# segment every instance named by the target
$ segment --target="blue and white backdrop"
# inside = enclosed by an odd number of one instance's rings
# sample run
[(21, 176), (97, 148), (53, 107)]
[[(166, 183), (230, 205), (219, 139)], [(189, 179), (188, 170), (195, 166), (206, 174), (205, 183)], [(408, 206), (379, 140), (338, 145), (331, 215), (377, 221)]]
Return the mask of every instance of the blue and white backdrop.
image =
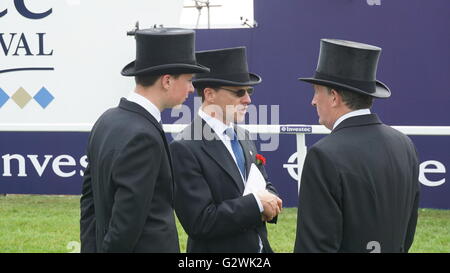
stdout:
[[(15, 0), (0, 2), (0, 193), (51, 194), (80, 194), (83, 171), (87, 164), (85, 154), (88, 132), (52, 132), (54, 128), (76, 128), (80, 124), (92, 124), (104, 110), (118, 104), (119, 98), (125, 96), (133, 89), (133, 80), (119, 76), (121, 68), (134, 58), (134, 40), (124, 34), (139, 20), (142, 27), (163, 24), (167, 26), (178, 26), (184, 1), (137, 1), (132, 5), (103, 0), (89, 1), (78, 0), (56, 1), (49, 0), (35, 1)], [(450, 4), (448, 0), (423, 1), (419, 0), (295, 0), (273, 1), (255, 0), (254, 5), (254, 18), (258, 23), (257, 27), (249, 28), (197, 30), (197, 49), (201, 50), (245, 45), (247, 49), (250, 70), (261, 75), (264, 81), (257, 87), (252, 102), (258, 110), (257, 119), (249, 118), (249, 123), (272, 124), (317, 124), (316, 110), (309, 104), (312, 98), (311, 85), (297, 81), (298, 77), (312, 75), (316, 65), (321, 37), (353, 40), (383, 47), (377, 77), (391, 87), (392, 97), (387, 100), (376, 100), (373, 109), (386, 124), (401, 126), (448, 126), (450, 122), (450, 34), (448, 29)], [(420, 181), (422, 188), (421, 207), (450, 209), (450, 186), (448, 169), (450, 165), (450, 136), (411, 136), (418, 149), (421, 165)], [(269, 176), (278, 189), (287, 207), (297, 206), (296, 158), (296, 144), (294, 135), (277, 135), (278, 141), (265, 135), (258, 135), (258, 142), (264, 149), (261, 153), (266, 157)], [(163, 112), (164, 124), (189, 122), (197, 104), (192, 97), (186, 102), (187, 108)], [(306, 144), (309, 146), (325, 135), (306, 135)]]

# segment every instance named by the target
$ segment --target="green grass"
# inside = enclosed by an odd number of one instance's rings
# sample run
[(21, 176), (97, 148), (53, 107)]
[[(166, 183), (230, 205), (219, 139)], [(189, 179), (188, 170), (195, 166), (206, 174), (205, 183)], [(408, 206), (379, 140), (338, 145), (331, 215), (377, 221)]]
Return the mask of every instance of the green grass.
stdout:
[[(70, 246), (71, 242), (79, 242), (79, 196), (51, 196), (29, 195), (9, 195), (0, 197), (0, 253), (21, 252), (31, 253), (38, 252), (50, 253), (55, 252), (69, 252), (78, 250)], [(421, 209), (419, 213), (419, 219), (414, 243), (410, 252), (428, 253), (443, 252), (450, 252), (450, 210), (443, 210)], [(284, 208), (278, 219), (278, 225), (268, 224), (269, 239), (275, 252), (291, 253), (294, 245), (296, 226), (296, 208)], [(185, 253), (187, 236), (177, 221), (181, 250)]]
[(52, 252), (70, 252), (67, 248), (68, 243), (72, 241), (79, 241), (79, 196), (38, 196), (16, 195), (0, 196), (0, 252), (43, 252), (47, 253)]
[(419, 213), (418, 224), (416, 230), (416, 235), (410, 252), (423, 253), (432, 253), (439, 252), (450, 253), (450, 210), (442, 210), (420, 209)]

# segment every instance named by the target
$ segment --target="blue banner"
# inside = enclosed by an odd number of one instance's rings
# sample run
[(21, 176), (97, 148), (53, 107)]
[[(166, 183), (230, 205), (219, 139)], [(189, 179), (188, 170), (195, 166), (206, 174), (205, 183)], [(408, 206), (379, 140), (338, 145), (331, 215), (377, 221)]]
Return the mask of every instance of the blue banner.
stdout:
[[(385, 100), (375, 100), (372, 110), (388, 125), (435, 126), (450, 126), (449, 96), (450, 76), (450, 37), (448, 27), (450, 23), (450, 0), (399, 0), (395, 1), (373, 0), (347, 1), (325, 0), (285, 0), (281, 1), (255, 1), (255, 19), (258, 23), (257, 28), (197, 30), (197, 49), (202, 50), (246, 45), (250, 71), (261, 75), (263, 80), (256, 88), (252, 100), (253, 105), (279, 105), (279, 117), (275, 120), (273, 115), (261, 123), (269, 124), (275, 121), (280, 124), (318, 124), (317, 112), (311, 105), (313, 90), (309, 84), (298, 81), (299, 77), (313, 76), (319, 52), (320, 38), (332, 38), (356, 41), (376, 45), (383, 49), (378, 67), (377, 78), (388, 85), (392, 92), (392, 97)], [(87, 163), (85, 153), (88, 133), (38, 133), (0, 132), (0, 193), (61, 194), (79, 194), (81, 190), (82, 173)], [(422, 186), (421, 207), (450, 209), (450, 186), (448, 170), (450, 166), (450, 136), (410, 136), (417, 146), (421, 165), (419, 178)], [(278, 148), (272, 151), (261, 152), (267, 159), (267, 169), (271, 180), (280, 193), (286, 207), (297, 206), (296, 161), (296, 148), (295, 135), (280, 135)], [(167, 124), (179, 122), (180, 116), (172, 116), (173, 112), (166, 110), (163, 114), (163, 122)], [(305, 141), (309, 147), (325, 135), (308, 135)], [(308, 131), (310, 127), (296, 127), (288, 126), (283, 129), (287, 132)], [(0, 77), (0, 115), (2, 102), (9, 100), (7, 96), (2, 97)], [(194, 110), (194, 102), (192, 96), (185, 104)], [(258, 143), (264, 145), (266, 138), (260, 134)], [(120, 77), (118, 68), (113, 77)], [(183, 119), (191, 120), (192, 116)], [(96, 60), (88, 60), (94, 64)]]

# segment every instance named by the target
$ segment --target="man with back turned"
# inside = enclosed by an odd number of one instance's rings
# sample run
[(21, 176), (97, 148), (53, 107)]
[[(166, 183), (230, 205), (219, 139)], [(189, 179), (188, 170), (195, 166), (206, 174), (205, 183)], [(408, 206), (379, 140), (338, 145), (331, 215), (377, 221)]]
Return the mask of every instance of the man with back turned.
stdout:
[(305, 160), (301, 181), (299, 197), (296, 240), (294, 252), (407, 252), (412, 244), (416, 227), (419, 198), (419, 165), (415, 147), (410, 139), (402, 133), (382, 123), (377, 115), (370, 110), (374, 98), (388, 98), (391, 94), (388, 87), (376, 79), (376, 71), (381, 48), (356, 42), (338, 40), (322, 39), (319, 59), (315, 77), (300, 79), (314, 85), (312, 104), (316, 108), (319, 118), (319, 123), (331, 130), (330, 134), (319, 141), (310, 148)]

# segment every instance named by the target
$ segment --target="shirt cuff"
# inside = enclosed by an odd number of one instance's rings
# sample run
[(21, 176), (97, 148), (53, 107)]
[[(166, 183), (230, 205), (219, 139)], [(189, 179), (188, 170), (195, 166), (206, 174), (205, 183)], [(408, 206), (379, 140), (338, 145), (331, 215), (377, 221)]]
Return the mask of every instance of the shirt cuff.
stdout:
[(261, 214), (264, 210), (263, 206), (259, 198), (256, 194), (253, 193), (254, 196), (259, 208)]

